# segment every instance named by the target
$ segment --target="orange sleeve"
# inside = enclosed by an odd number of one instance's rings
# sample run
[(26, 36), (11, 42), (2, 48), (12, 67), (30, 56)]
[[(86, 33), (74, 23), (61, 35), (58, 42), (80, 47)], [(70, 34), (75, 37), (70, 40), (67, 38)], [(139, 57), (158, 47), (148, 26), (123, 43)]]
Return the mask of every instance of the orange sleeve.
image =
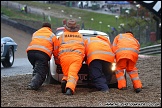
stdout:
[(56, 38), (54, 42), (54, 48), (53, 53), (56, 66), (58, 64), (60, 64), (58, 57), (59, 49), (59, 40)]

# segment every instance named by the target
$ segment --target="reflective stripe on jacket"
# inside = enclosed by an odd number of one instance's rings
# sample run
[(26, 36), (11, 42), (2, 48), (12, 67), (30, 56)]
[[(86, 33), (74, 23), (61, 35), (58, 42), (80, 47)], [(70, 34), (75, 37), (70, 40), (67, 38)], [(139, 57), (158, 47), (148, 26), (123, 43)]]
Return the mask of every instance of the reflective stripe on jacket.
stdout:
[(112, 49), (116, 56), (116, 60), (118, 63), (119, 59), (126, 58), (130, 59), (135, 62), (137, 61), (138, 57), (138, 56), (140, 45), (138, 41), (138, 39), (137, 41), (131, 33), (123, 33), (125, 34), (120, 34), (116, 36), (113, 42)]
[(59, 49), (59, 53), (58, 55), (59, 57), (63, 55), (66, 55), (67, 53), (80, 55), (84, 56), (85, 49), (83, 36), (78, 32), (71, 32), (67, 31), (63, 33), (59, 38), (59, 46), (60, 44)]
[(30, 50), (38, 50), (46, 53), (46, 55), (47, 53), (50, 58), (53, 52), (53, 48), (54, 44), (53, 43), (55, 42), (56, 38), (55, 34), (53, 33), (51, 29), (47, 27), (44, 27), (38, 30), (34, 33), (33, 32), (32, 40), (28, 46), (26, 50), (26, 52)]
[(110, 62), (114, 62), (114, 58), (115, 56), (113, 52), (112, 51), (110, 44), (110, 42), (106, 37), (102, 36), (96, 36), (98, 37), (93, 37), (89, 38), (85, 41), (86, 45), (86, 49), (85, 53), (87, 58), (86, 63), (89, 65), (92, 60), (97, 59), (98, 59)]

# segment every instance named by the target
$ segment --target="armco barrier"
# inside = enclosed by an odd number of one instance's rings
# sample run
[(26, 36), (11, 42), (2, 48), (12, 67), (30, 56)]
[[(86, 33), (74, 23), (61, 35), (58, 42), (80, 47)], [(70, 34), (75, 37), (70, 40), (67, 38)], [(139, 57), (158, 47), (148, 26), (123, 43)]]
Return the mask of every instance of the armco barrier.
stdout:
[(30, 34), (32, 34), (37, 30), (34, 28), (30, 27), (23, 24), (19, 23), (16, 21), (10, 19), (6, 16), (5, 15), (1, 15), (1, 23), (4, 23), (8, 25), (13, 26), (13, 27), (24, 31)]
[(148, 55), (153, 54), (161, 54), (161, 44), (157, 44), (157, 45), (148, 46), (143, 48), (140, 48), (140, 53), (138, 54), (144, 54)]

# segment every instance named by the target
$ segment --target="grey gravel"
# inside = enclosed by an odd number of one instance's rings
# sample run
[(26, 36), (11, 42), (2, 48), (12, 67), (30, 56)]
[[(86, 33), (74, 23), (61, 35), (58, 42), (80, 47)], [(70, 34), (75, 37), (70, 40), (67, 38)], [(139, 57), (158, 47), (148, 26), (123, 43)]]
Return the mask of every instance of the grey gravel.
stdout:
[(139, 76), (143, 84), (143, 88), (141, 92), (139, 93), (135, 93), (132, 87), (132, 85), (130, 81), (128, 75), (127, 77), (128, 85), (128, 89), (123, 91), (119, 90), (115, 88), (111, 88), (109, 92), (105, 93), (97, 91), (96, 90), (95, 92), (93, 88), (89, 88), (81, 87), (77, 86), (75, 94), (71, 96), (67, 96), (61, 93), (61, 89), (60, 84), (46, 84), (44, 83), (38, 91), (27, 90), (26, 87), (30, 80), (32, 76), (30, 74), (26, 75), (23, 75), (8, 77), (1, 78), (1, 107), (111, 107), (115, 106), (115, 107), (119, 106), (122, 107), (126, 106), (137, 107), (141, 106), (146, 107), (157, 107), (161, 106), (161, 57), (160, 55), (158, 56), (153, 56), (145, 58), (139, 58), (137, 65), (138, 68), (140, 73)]

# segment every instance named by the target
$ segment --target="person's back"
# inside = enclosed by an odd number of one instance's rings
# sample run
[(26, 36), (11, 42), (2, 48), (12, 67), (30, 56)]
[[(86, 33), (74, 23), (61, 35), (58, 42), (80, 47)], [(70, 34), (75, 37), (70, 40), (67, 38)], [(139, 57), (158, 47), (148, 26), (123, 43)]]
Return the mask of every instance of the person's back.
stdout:
[[(65, 50), (73, 50), (73, 52), (68, 52), (68, 51), (65, 53), (63, 54), (65, 55), (69, 53), (74, 54), (74, 53), (77, 54), (81, 55), (77, 52), (84, 53), (84, 47), (85, 49), (84, 44), (84, 40), (82, 35), (78, 32), (71, 32), (67, 30), (64, 30), (64, 33), (60, 36), (59, 41), (60, 45), (59, 50), (60, 53), (59, 54), (60, 58), (62, 56), (61, 52)], [(72, 56), (71, 54), (70, 56)]]
[(51, 57), (53, 49), (53, 42), (54, 42), (56, 38), (57, 37), (53, 38), (55, 35), (50, 28), (46, 27), (43, 27), (41, 28), (34, 33), (33, 32), (32, 40), (29, 45), (27, 49), (26, 48), (27, 53), (29, 50), (36, 50), (41, 51), (47, 54), (48, 54), (49, 57)]
[(90, 64), (91, 61), (95, 59), (105, 60), (106, 61), (110, 62), (114, 62), (114, 54), (111, 48), (111, 44), (109, 40), (107, 40), (109, 39), (103, 36), (98, 36), (96, 37), (91, 37), (91, 38), (86, 40), (85, 42), (86, 46), (86, 53), (85, 51), (87, 58), (87, 64)]
[(120, 34), (116, 36), (114, 40), (112, 49), (113, 51), (116, 55), (116, 61), (117, 61), (122, 58), (128, 58), (134, 61), (136, 61), (138, 58), (138, 54), (140, 46), (139, 42), (135, 39), (132, 33), (123, 33), (125, 34)]
[(111, 70), (111, 62), (114, 62), (114, 53), (112, 51), (110, 42), (107, 37), (102, 36), (98, 36), (96, 37), (92, 37), (86, 40), (85, 41), (86, 49), (85, 53), (86, 57), (86, 62), (88, 65), (90, 77), (92, 80), (96, 88), (100, 91), (107, 91), (109, 90), (108, 85), (110, 83), (112, 75)]

